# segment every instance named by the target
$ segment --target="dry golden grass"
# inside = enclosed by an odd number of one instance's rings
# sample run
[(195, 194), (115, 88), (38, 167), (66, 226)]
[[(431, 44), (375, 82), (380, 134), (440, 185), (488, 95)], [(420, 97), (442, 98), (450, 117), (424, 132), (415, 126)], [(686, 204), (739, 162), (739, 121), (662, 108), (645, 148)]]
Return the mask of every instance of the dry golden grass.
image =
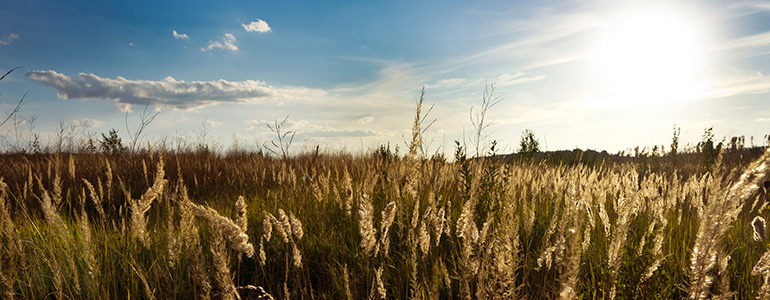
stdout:
[(151, 154), (0, 156), (0, 291), (4, 298), (237, 298), (260, 287), (277, 298), (306, 299), (370, 298), (393, 299), (637, 298), (644, 299), (762, 298), (770, 294), (770, 262), (765, 220), (770, 216), (764, 184), (770, 162), (768, 150), (750, 164), (721, 164), (710, 172), (681, 175), (675, 170), (640, 172), (635, 163), (606, 163), (600, 166), (547, 164), (530, 161), (507, 162), (481, 158), (452, 163), (422, 159), (416, 153), (408, 158), (330, 154), (277, 159), (256, 155), (224, 156), (156, 151)]

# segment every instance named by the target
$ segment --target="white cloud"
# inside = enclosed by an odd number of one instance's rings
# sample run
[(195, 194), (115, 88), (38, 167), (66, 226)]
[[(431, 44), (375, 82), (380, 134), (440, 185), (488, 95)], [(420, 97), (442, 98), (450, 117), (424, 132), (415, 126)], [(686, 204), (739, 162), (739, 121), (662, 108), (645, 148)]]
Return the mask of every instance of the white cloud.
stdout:
[(131, 46), (135, 46), (136, 45), (132, 42), (128, 42), (130, 43), (127, 45)]
[(757, 118), (756, 120), (757, 122), (761, 122), (770, 123), (770, 118)]
[(249, 32), (255, 32), (266, 33), (271, 31), (271, 29), (269, 25), (264, 21), (260, 19), (256, 19), (256, 21), (254, 21), (248, 24), (243, 23), (241, 24), (244, 29)]
[(86, 128), (100, 128), (101, 126), (105, 124), (105, 122), (103, 121), (92, 119), (87, 118), (83, 118), (79, 120), (74, 120), (72, 121), (75, 126)]
[(80, 73), (80, 78), (70, 77), (50, 70), (48, 71), (31, 71), (24, 74), (29, 78), (56, 89), (58, 97), (62, 99), (85, 99), (112, 100), (122, 111), (129, 111), (132, 104), (145, 105), (149, 99), (155, 108), (191, 109), (214, 105), (221, 103), (259, 103), (269, 99), (277, 101), (284, 100), (305, 100), (318, 98), (324, 96), (324, 91), (301, 87), (278, 88), (270, 86), (261, 81), (250, 80), (242, 81), (228, 81), (223, 79), (212, 81), (196, 81), (188, 82), (174, 79), (170, 76), (161, 81), (141, 80), (129, 80), (119, 76), (114, 79), (102, 78), (93, 74)]
[(188, 35), (186, 34), (178, 34), (174, 29), (173, 32), (172, 32), (175, 39), (184, 39), (188, 40), (190, 39)]
[(236, 45), (236, 39), (232, 33), (226, 33), (221, 40), (217, 41), (209, 41), (208, 45), (200, 50), (205, 51), (209, 51), (216, 48), (226, 50), (234, 51), (238, 51), (238, 47)]
[(16, 34), (14, 33), (10, 33), (7, 39), (0, 39), (0, 45), (10, 45), (10, 43), (14, 40), (18, 39), (20, 37)]

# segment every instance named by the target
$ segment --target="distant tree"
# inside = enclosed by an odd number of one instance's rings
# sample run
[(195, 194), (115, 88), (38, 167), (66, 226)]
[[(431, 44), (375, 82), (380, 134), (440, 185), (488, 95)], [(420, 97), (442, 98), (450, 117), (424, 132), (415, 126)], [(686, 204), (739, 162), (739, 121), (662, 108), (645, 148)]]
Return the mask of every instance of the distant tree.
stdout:
[(678, 153), (678, 149), (680, 137), (681, 128), (677, 127), (675, 123), (674, 128), (672, 140), (671, 147), (670, 155), (675, 155)]
[(85, 146), (84, 149), (87, 153), (93, 153), (97, 152), (97, 150), (96, 141), (91, 137), (89, 137)]
[(532, 130), (526, 129), (521, 134), (521, 139), (519, 142), (519, 156), (525, 159), (529, 159), (535, 156), (536, 153), (540, 152), (540, 143), (535, 136), (535, 134)]
[(522, 132), (520, 143), (520, 148), (518, 153), (523, 157), (530, 158), (540, 151), (540, 146), (539, 142), (536, 138), (534, 132), (528, 129)]
[(102, 132), (102, 140), (100, 141), (100, 145), (103, 152), (113, 154), (124, 152), (128, 150), (128, 148), (122, 144), (122, 140), (117, 134), (117, 130), (111, 129), (109, 132), (109, 136), (105, 136)]
[(723, 146), (723, 142), (719, 142), (715, 147), (714, 142), (715, 137), (713, 133), (713, 127), (705, 129), (702, 137), (702, 141), (698, 145), (698, 150), (702, 155), (701, 164), (707, 171), (711, 172), (713, 167), (718, 160)]
[(730, 150), (733, 151), (742, 150), (744, 147), (745, 143), (745, 139), (744, 135), (739, 137), (732, 137), (730, 141)]

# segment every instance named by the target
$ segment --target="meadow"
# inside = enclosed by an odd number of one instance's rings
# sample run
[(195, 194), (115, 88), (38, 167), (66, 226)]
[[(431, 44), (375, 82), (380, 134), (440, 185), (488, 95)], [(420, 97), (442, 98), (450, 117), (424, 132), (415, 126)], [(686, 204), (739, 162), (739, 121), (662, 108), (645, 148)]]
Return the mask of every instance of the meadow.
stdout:
[(497, 155), (496, 142), (483, 143), (484, 114), (496, 101), (486, 91), (481, 109), (471, 119), (477, 134), (468, 143), (457, 141), (452, 159), (438, 153), (428, 158), (422, 141), (427, 113), (421, 113), (422, 96), (417, 105), (411, 138), (404, 156), (387, 146), (359, 154), (314, 150), (293, 154), (288, 150), (294, 135), (278, 121), (268, 126), (276, 135), (269, 153), (249, 151), (212, 151), (205, 143), (193, 147), (137, 146), (142, 131), (156, 116), (143, 114), (127, 148), (113, 129), (96, 146), (92, 138), (78, 145), (62, 130), (56, 141), (41, 149), (34, 138), (27, 148), (10, 148), (0, 155), (0, 294), (7, 299), (623, 299), (770, 299), (770, 253), (765, 221), (770, 215), (768, 203), (770, 147), (744, 147), (742, 138), (716, 144), (710, 128), (705, 130), (702, 143), (679, 152), (676, 126), (671, 151), (635, 149), (633, 156), (579, 150), (542, 153), (532, 132), (525, 131), (517, 155)]
[(413, 151), (402, 158), (384, 147), (367, 154), (309, 152), (282, 158), (256, 153), (179, 152), (147, 149), (139, 152), (4, 154), (0, 158), (0, 293), (7, 299), (128, 298), (155, 299), (256, 299), (261, 296), (282, 299), (734, 299), (767, 298), (770, 293), (770, 258), (764, 220), (768, 218), (767, 191), (763, 186), (770, 162), (770, 150), (758, 147), (735, 151), (723, 150), (711, 169), (702, 169), (700, 153), (678, 153), (641, 160), (557, 163), (542, 159), (469, 157), (459, 144), (453, 161), (422, 158)]

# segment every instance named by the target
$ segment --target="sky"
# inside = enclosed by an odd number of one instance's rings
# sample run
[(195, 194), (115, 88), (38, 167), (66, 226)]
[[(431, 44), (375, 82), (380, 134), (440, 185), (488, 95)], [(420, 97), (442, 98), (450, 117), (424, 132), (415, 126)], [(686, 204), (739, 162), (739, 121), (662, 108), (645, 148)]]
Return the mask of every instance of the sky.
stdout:
[(116, 129), (125, 142), (140, 124), (142, 112), (159, 114), (145, 130), (141, 143), (176, 145), (204, 142), (226, 150), (235, 145), (254, 150), (276, 140), (268, 125), (285, 119), (282, 130), (297, 132), (290, 150), (295, 153), (316, 147), (353, 152), (368, 151), (386, 143), (403, 148), (411, 137), (415, 106), (424, 87), (424, 112), (432, 106), (425, 123), (436, 120), (425, 132), (426, 151), (452, 154), (455, 140), (467, 142), (475, 135), (471, 117), (480, 111), (485, 89), (494, 86), (492, 98), (501, 100), (485, 113), (485, 143), (496, 140), (501, 153), (516, 152), (523, 130), (533, 130), (545, 150), (595, 149), (614, 153), (638, 146), (670, 145), (674, 127), (681, 127), (681, 144), (695, 144), (710, 126), (719, 139), (745, 135), (747, 144), (763, 145), (770, 130), (770, 49), (770, 1), (617, 1), (595, 0), (553, 1), (216, 1), (67, 1), (5, 0), (0, 7), (0, 71), (21, 67), (0, 82), (0, 116), (5, 116), (26, 93), (18, 118), (0, 128), (4, 148), (29, 139), (30, 131), (50, 143), (63, 127), (72, 137), (94, 136)]

